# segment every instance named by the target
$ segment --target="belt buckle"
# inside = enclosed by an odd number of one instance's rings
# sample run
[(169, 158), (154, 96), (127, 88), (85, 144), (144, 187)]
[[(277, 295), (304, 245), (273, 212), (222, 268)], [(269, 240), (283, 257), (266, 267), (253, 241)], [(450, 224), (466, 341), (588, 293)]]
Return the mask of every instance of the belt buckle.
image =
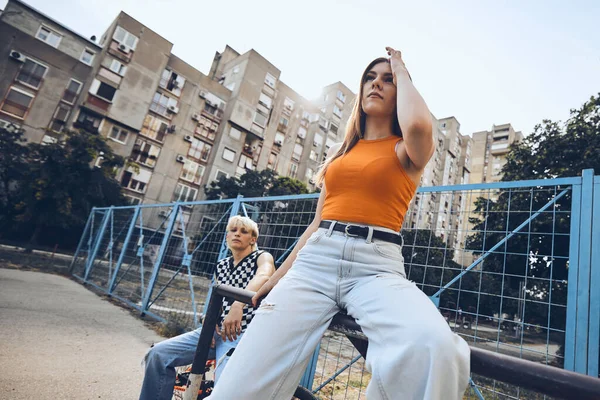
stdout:
[(360, 235), (356, 234), (351, 234), (349, 231), (349, 229), (356, 225), (352, 225), (348, 224), (349, 225), (346, 225), (344, 230), (346, 238), (347, 237), (357, 237)]

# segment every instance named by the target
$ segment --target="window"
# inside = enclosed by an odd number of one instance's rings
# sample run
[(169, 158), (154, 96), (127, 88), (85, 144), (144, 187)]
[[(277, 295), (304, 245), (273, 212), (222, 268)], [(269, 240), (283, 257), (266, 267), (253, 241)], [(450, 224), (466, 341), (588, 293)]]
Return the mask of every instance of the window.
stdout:
[(337, 135), (339, 127), (339, 126), (335, 124), (332, 122), (330, 125), (330, 131)]
[(222, 178), (226, 179), (227, 177), (228, 179), (229, 175), (223, 171), (217, 170), (215, 176), (215, 180), (220, 180)]
[(323, 143), (323, 136), (317, 133), (316, 133), (313, 140), (313, 145), (316, 146), (321, 146)]
[(288, 125), (289, 121), (285, 117), (281, 117), (278, 126), (278, 131), (286, 133)]
[(142, 200), (139, 198), (127, 195), (125, 195), (126, 198), (130, 205), (136, 205), (141, 204)]
[(297, 161), (299, 161), (303, 151), (303, 146), (300, 144), (295, 144), (293, 152), (292, 158)]
[(59, 104), (56, 110), (52, 121), (50, 127), (51, 130), (55, 132), (60, 133), (64, 130), (65, 125), (71, 110), (65, 105)]
[(236, 84), (235, 82), (231, 82), (225, 86), (227, 89), (233, 92), (235, 89)]
[(134, 50), (137, 44), (138, 38), (121, 27), (119, 26), (118, 25), (113, 36), (113, 39), (122, 44), (124, 44)]
[(16, 79), (20, 82), (35, 89), (38, 89), (48, 69), (47, 67), (39, 63), (27, 58), (23, 66), (22, 66)]
[(233, 139), (240, 140), (241, 138), (242, 132), (234, 127), (232, 126), (231, 125), (229, 133), (230, 137), (235, 138)]
[(298, 164), (292, 162), (290, 165), (289, 172), (289, 174), (288, 175), (293, 178), (296, 178), (297, 176)]
[(225, 148), (222, 155), (222, 158), (230, 162), (233, 162), (236, 153), (233, 151), (227, 148)]
[(91, 66), (93, 62), (93, 60), (95, 56), (95, 52), (91, 50), (86, 48), (83, 52), (80, 58), (80, 61), (83, 62), (83, 63)]
[(12, 86), (9, 90), (7, 95), (0, 108), (0, 109), (6, 113), (22, 119), (25, 115), (29, 108), (34, 97), (34, 96), (18, 89), (13, 87)]
[(116, 126), (113, 126), (109, 134), (109, 138), (117, 142), (124, 144), (126, 144), (127, 139), (128, 135), (128, 131), (125, 130)]
[(73, 104), (82, 87), (82, 83), (79, 82), (73, 79), (71, 79), (63, 95), (62, 100), (63, 101), (69, 104)]
[(154, 145), (142, 139), (136, 139), (135, 144), (132, 150), (132, 160), (134, 161), (153, 168), (156, 164), (158, 157), (160, 153), (160, 147)]
[(76, 124), (86, 130), (92, 132), (97, 133), (101, 123), (102, 119), (92, 114), (85, 109), (81, 109), (81, 110), (76, 121)]
[(198, 125), (195, 131), (198, 134), (212, 141), (214, 141), (219, 124), (201, 115)]
[(192, 138), (192, 142), (190, 148), (188, 152), (188, 156), (203, 161), (207, 162), (212, 148), (211, 145), (195, 138)]
[(90, 88), (89, 92), (107, 101), (112, 102), (117, 89), (105, 83), (98, 80), (99, 79), (94, 79)]
[(56, 48), (57, 48), (61, 41), (62, 35), (51, 29), (47, 27), (42, 25), (37, 32), (36, 37), (37, 38)]
[(311, 160), (316, 162), (318, 158), (318, 154), (313, 150), (310, 151), (310, 156), (309, 156)]
[(337, 95), (336, 97), (343, 103), (345, 102), (346, 98), (346, 97), (342, 91), (338, 90)]
[(334, 105), (333, 110), (333, 114), (340, 118), (341, 118), (342, 114), (342, 110), (336, 105)]
[(267, 123), (268, 116), (264, 114), (257, 110), (255, 113), (254, 119), (254, 123), (262, 127), (265, 127)]
[(311, 114), (307, 111), (303, 111), (302, 118), (304, 120), (305, 120), (309, 121), (311, 118)]
[(289, 98), (287, 96), (284, 101), (284, 109), (291, 111), (294, 109), (295, 102)]
[(276, 78), (272, 75), (269, 73), (268, 72), (265, 78), (265, 84), (272, 88), (275, 88), (276, 82)]
[(272, 106), (272, 101), (271, 97), (270, 97), (265, 94), (261, 92), (260, 96), (259, 97), (259, 104), (261, 104), (270, 109)]
[(306, 176), (306, 180), (307, 179), (310, 181), (312, 181), (314, 176), (314, 170), (310, 168), (307, 168), (305, 176)]
[(167, 96), (160, 93), (156, 91), (149, 109), (153, 111), (164, 116), (168, 115), (168, 111), (169, 107), (177, 107), (177, 101)]
[(274, 170), (276, 168), (277, 160), (277, 154), (275, 153), (270, 153), (268, 160), (267, 166), (267, 170), (268, 169)]
[(133, 169), (129, 169), (124, 172), (121, 182), (121, 185), (129, 189), (140, 193), (144, 193), (147, 185), (149, 181), (152, 174), (150, 171), (141, 169), (136, 173)]
[(307, 130), (303, 127), (299, 127), (298, 132), (298, 137), (302, 139), (305, 139), (307, 134)]
[(172, 201), (186, 202), (190, 202), (195, 200), (198, 194), (198, 190), (189, 186), (179, 183), (178, 183), (175, 190)]
[(181, 95), (181, 91), (185, 83), (185, 78), (172, 71), (165, 69), (163, 72), (159, 85), (161, 87), (170, 91), (174, 94), (179, 97)]
[(168, 128), (168, 124), (161, 120), (150, 115), (147, 115), (144, 120), (142, 128), (140, 134), (158, 141), (163, 142)]
[(183, 169), (181, 170), (181, 174), (180, 178), (186, 181), (193, 182), (191, 183), (199, 184), (201, 179), (204, 174), (204, 165), (201, 165), (191, 160), (186, 159), (183, 165)]
[(253, 162), (252, 158), (242, 154), (239, 159), (237, 168), (236, 169), (236, 176), (238, 177), (244, 175), (246, 172), (246, 170), (253, 170), (254, 168)]
[(115, 59), (114, 58), (111, 62), (109, 69), (114, 72), (121, 76), (124, 76), (126, 72), (127, 68), (127, 66)]
[(325, 132), (327, 132), (329, 124), (328, 120), (322, 117), (319, 120), (319, 127)]
[(274, 138), (274, 143), (281, 146), (283, 143), (285, 139), (285, 135), (284, 134), (280, 132), (276, 132), (275, 139)]

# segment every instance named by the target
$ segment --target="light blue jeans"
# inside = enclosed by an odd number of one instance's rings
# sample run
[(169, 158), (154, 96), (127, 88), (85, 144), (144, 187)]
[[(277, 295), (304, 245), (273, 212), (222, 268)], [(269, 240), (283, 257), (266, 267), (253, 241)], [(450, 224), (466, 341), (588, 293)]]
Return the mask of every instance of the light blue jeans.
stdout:
[[(195, 330), (158, 343), (151, 347), (144, 358), (145, 368), (145, 375), (139, 400), (172, 400), (176, 375), (175, 367), (190, 365), (193, 361), (201, 329), (201, 327)], [(216, 359), (215, 385), (230, 357), (226, 356), (229, 350), (236, 347), (241, 338), (241, 334), (236, 341), (223, 341), (220, 336), (215, 334), (215, 349), (211, 349), (208, 359)]]
[(470, 351), (466, 342), (451, 331), (446, 321), (428, 297), (413, 283), (406, 279), (401, 251), (401, 246), (377, 240), (349, 237), (343, 233), (321, 228), (314, 233), (300, 251), (292, 267), (263, 301), (242, 341), (231, 358), (211, 396), (210, 400), (287, 400), (292, 397), (312, 354), (334, 315), (343, 308), (355, 319), (369, 339), (366, 367), (373, 375), (365, 393), (368, 400), (391, 399), (414, 400), (460, 400), (467, 386), (470, 372)]

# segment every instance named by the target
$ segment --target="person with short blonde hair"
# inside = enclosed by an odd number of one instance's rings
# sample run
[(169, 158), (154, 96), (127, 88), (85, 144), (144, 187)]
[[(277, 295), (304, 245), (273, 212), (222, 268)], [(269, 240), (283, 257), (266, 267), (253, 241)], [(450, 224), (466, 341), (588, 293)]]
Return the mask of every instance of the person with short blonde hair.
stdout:
[[(226, 243), (232, 255), (217, 262), (214, 278), (216, 282), (256, 292), (275, 272), (274, 259), (270, 253), (258, 250), (257, 243), (259, 232), (258, 225), (250, 218), (239, 216), (232, 216), (227, 223)], [(170, 400), (173, 395), (176, 374), (175, 367), (192, 364), (201, 330), (201, 326), (195, 330), (161, 342), (152, 346), (145, 356), (145, 375), (139, 400)], [(232, 349), (235, 349), (254, 316), (255, 309), (250, 305), (224, 298), (220, 320), (214, 338), (214, 357), (216, 361), (215, 383), (219, 378), (230, 356)]]

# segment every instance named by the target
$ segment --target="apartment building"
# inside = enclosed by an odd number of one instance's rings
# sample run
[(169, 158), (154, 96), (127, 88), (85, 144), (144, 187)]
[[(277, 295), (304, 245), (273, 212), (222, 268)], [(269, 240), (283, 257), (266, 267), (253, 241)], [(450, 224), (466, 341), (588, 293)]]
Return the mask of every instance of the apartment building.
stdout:
[(217, 52), (207, 76), (172, 53), (173, 44), (123, 11), (118, 15), (99, 40), (86, 38), (20, 0), (10, 0), (0, 16), (1, 79), (0, 124), (13, 123), (23, 128), (27, 139), (34, 142), (54, 142), (65, 129), (82, 128), (106, 137), (114, 151), (131, 162), (118, 173), (118, 178), (132, 204), (198, 200), (203, 198), (205, 185), (222, 176), (240, 176), (249, 170), (272, 169), (280, 175), (294, 177), (315, 188), (313, 177), (332, 144), (342, 140), (346, 121), (351, 111), (354, 94), (340, 82), (327, 86), (317, 103), (307, 100), (280, 80), (281, 71), (253, 49), (242, 55), (228, 46), (221, 52)]
[[(468, 182), (470, 177), (472, 157), (472, 140), (469, 136), (460, 134), (460, 124), (455, 117), (437, 119), (432, 115), (432, 122), (436, 144), (436, 150), (425, 170), (421, 179), (421, 186), (446, 186), (463, 184)], [(463, 254), (458, 250), (463, 247), (466, 237), (465, 232), (462, 228), (466, 214), (466, 199), (458, 193), (451, 192), (443, 193), (429, 193), (416, 196), (405, 219), (404, 228), (409, 229), (427, 229), (432, 231), (434, 235), (440, 237), (449, 248), (455, 249), (453, 258), (459, 263)]]

